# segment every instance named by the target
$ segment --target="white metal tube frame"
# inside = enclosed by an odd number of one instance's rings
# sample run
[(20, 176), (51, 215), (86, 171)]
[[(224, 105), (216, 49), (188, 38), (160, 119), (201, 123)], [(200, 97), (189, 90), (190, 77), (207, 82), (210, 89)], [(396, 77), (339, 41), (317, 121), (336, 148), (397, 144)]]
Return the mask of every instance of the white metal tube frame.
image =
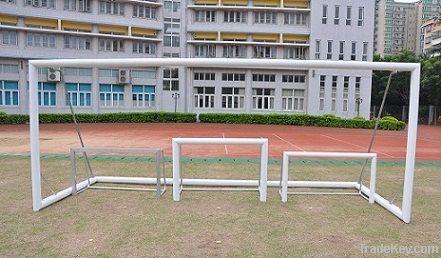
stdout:
[[(101, 153), (135, 153), (149, 155), (154, 155), (155, 161), (156, 187), (155, 189), (149, 188), (142, 188), (107, 186), (93, 186), (90, 181), (91, 177), (86, 180), (88, 183), (85, 188), (79, 190), (84, 190), (88, 188), (101, 189), (126, 190), (155, 191), (158, 199), (166, 192), (166, 184), (161, 182), (165, 182), (164, 156), (162, 150), (157, 148), (116, 148), (102, 147), (98, 148), (94, 147), (83, 147), (81, 148), (72, 148), (70, 152), (71, 166), (72, 191), (72, 195), (77, 194), (76, 184), (77, 186), (77, 170), (76, 166), (77, 162), (77, 153), (83, 154), (85, 156), (88, 152)], [(128, 184), (143, 184), (141, 178), (145, 177), (138, 177), (134, 178), (132, 183), (127, 181), (125, 178), (113, 176), (94, 176), (94, 183)]]
[(31, 158), (31, 170), (33, 205), (33, 211), (39, 211), (43, 206), (41, 194), (41, 179), (39, 125), (38, 86), (38, 68), (51, 67), (86, 67), (109, 68), (121, 67), (130, 68), (179, 66), (191, 68), (195, 67), (257, 69), (295, 70), (322, 69), (365, 70), (369, 70), (396, 71), (401, 72), (406, 71), (411, 72), (409, 105), (406, 156), (404, 176), (403, 196), (402, 205), (400, 211), (402, 213), (401, 218), (404, 222), (409, 223), (411, 219), (411, 212), (414, 177), (418, 114), (420, 79), (420, 63), (397, 63), (353, 61), (309, 60), (258, 59), (207, 58), (126, 58), (116, 59), (67, 59), (29, 60), (29, 104), (30, 126)]
[[(173, 201), (180, 201), (181, 197), (181, 193), (183, 189), (182, 184), (183, 180), (181, 170), (181, 164), (180, 160), (181, 156), (181, 146), (184, 145), (260, 145), (260, 165), (259, 180), (257, 180), (258, 188), (260, 195), (260, 202), (266, 202), (267, 194), (267, 176), (268, 154), (268, 139), (260, 138), (173, 138), (172, 141), (173, 169)], [(222, 183), (226, 180), (209, 180), (209, 181), (200, 178), (201, 186), (231, 186), (228, 182)], [(243, 186), (243, 184), (240, 184), (242, 180), (234, 180), (239, 182), (239, 184)], [(200, 188), (193, 190), (201, 190)], [(191, 188), (185, 190), (191, 190)]]
[[(371, 160), (370, 167), (370, 180), (369, 193), (365, 196), (369, 196), (369, 203), (374, 203), (376, 194), (375, 193), (376, 180), (377, 162), (377, 153), (367, 153), (345, 152), (310, 152), (288, 151), (283, 152), (281, 177), (279, 193), (281, 197), (282, 202), (287, 202), (288, 192), (289, 157), (302, 158), (335, 158), (356, 159), (360, 159)], [(333, 188), (347, 188), (345, 184), (341, 184), (344, 182), (333, 182)], [(320, 181), (306, 181), (306, 188), (310, 187)], [(352, 184), (354, 189), (359, 189), (359, 182), (348, 182)], [(388, 209), (387, 207), (384, 208)]]

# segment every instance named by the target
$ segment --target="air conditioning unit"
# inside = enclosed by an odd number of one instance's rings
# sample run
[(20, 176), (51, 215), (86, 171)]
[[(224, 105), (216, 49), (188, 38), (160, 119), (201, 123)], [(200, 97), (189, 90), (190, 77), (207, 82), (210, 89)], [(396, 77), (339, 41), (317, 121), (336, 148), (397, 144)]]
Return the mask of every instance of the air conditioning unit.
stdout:
[(48, 68), (48, 72), (47, 79), (49, 82), (60, 82), (61, 80), (61, 71), (59, 69), (53, 68)]
[(128, 70), (120, 69), (118, 74), (119, 74), (118, 78), (118, 82), (122, 84), (129, 84), (130, 82), (130, 71)]

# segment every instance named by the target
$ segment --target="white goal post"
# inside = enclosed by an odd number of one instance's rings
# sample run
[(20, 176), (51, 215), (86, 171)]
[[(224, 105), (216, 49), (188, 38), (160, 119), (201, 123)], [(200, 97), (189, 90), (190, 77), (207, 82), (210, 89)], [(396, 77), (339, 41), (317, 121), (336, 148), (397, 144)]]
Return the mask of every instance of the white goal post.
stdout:
[(420, 63), (397, 63), (350, 61), (305, 60), (263, 59), (196, 58), (124, 58), (122, 59), (67, 59), (33, 60), (29, 60), (29, 104), (30, 126), (31, 156), (32, 192), (33, 200), (33, 210), (37, 211), (43, 208), (43, 201), (41, 195), (41, 177), (39, 126), (38, 85), (38, 67), (78, 67), (89, 68), (94, 67), (105, 68), (126, 67), (124, 68), (169, 67), (174, 67), (179, 66), (193, 68), (199, 67), (222, 68), (265, 69), (280, 69), (284, 70), (305, 69), (328, 69), (361, 70), (406, 71), (411, 73), (407, 139), (404, 181), (402, 207), (398, 208), (402, 214), (401, 218), (404, 222), (409, 223), (411, 218), (411, 212), (414, 176), (417, 133), (420, 77)]

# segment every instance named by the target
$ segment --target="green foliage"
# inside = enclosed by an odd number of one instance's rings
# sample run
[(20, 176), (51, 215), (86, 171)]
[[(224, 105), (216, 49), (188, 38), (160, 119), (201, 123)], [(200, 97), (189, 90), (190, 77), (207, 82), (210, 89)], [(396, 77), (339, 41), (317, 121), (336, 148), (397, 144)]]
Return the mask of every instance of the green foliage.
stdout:
[[(239, 124), (270, 124), (287, 125), (310, 126), (328, 127), (349, 128), (374, 128), (375, 124), (375, 120), (365, 120), (364, 118), (348, 119), (341, 118), (328, 114), (320, 116), (304, 115), (306, 114), (297, 115), (275, 114), (247, 114), (215, 113), (204, 113), (199, 115), (199, 121), (207, 123), (216, 123)], [(404, 122), (386, 117), (386, 118), (379, 121), (379, 128), (385, 130), (403, 130), (406, 125)]]
[[(157, 112), (146, 112), (144, 113), (103, 113), (91, 114), (87, 113), (77, 114), (77, 120), (81, 123), (145, 123), (158, 122), (165, 123), (170, 122), (189, 123), (196, 122), (196, 115), (191, 113), (179, 113)], [(39, 119), (40, 123), (50, 124), (53, 123), (73, 123), (72, 114), (45, 113), (47, 114), (40, 114)], [(0, 124), (24, 124), (29, 122), (29, 116), (20, 114), (11, 114), (9, 115), (0, 113)]]
[[(421, 79), (420, 83), (421, 87), (420, 94), (420, 105), (432, 105), (441, 106), (441, 56), (434, 57), (422, 56), (420, 57), (409, 51), (404, 51), (395, 55), (387, 55), (383, 57), (376, 55), (374, 57), (374, 62), (396, 62), (421, 63)], [(410, 72), (401, 72), (392, 76), (391, 87), (387, 99), (387, 105), (395, 105), (399, 106), (408, 105), (409, 100)], [(372, 104), (379, 106), (383, 95), (390, 72), (380, 71), (374, 71), (372, 81)]]

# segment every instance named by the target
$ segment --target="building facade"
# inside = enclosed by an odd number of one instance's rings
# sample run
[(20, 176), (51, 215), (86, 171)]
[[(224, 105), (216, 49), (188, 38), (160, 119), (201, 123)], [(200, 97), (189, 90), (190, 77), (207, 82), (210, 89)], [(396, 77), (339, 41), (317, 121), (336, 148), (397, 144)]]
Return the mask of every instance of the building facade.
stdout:
[(418, 54), (421, 52), (420, 43), (420, 30), (422, 18), (422, 14), (423, 6), (421, 2), (417, 3), (397, 3), (392, 0), (377, 0), (376, 3), (375, 30), (374, 48), (375, 52), (382, 55), (387, 54), (396, 54), (404, 50), (408, 50)]
[(440, 56), (441, 54), (441, 22), (440, 18), (432, 18), (424, 23), (422, 27), (423, 34), (424, 38), (424, 43), (423, 52), (425, 55), (432, 56)]
[[(28, 113), (27, 60), (42, 58), (150, 58), (163, 57), (202, 58), (234, 58), (343, 60), (372, 61), (375, 6), (375, 1), (352, 0), (348, 1), (326, 0), (180, 0), (154, 1), (132, 0), (122, 1), (88, 0), (0, 0), (0, 110), (15, 113)], [(323, 114), (333, 114), (344, 117), (369, 116), (371, 88), (371, 72), (315, 69), (300, 69), (291, 71), (271, 70), (165, 67), (130, 70), (120, 66), (114, 69), (56, 68), (39, 69), (39, 101), (42, 112), (67, 112), (69, 102), (80, 112), (160, 111), (211, 112), (265, 112)]]

